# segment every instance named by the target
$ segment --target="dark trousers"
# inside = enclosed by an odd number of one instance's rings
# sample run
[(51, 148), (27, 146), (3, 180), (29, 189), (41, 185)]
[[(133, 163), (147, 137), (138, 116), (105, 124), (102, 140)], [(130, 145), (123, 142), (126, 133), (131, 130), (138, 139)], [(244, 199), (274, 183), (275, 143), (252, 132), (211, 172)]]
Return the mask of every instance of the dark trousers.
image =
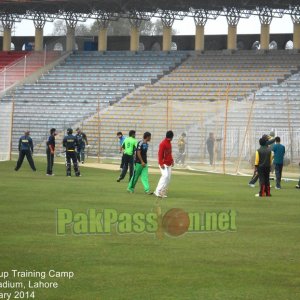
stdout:
[(19, 152), (19, 156), (15, 170), (18, 171), (22, 165), (23, 161), (26, 155), (26, 157), (30, 166), (33, 171), (36, 171), (35, 165), (33, 160), (32, 155), (30, 150), (22, 150)]
[(121, 162), (120, 167), (120, 169), (123, 169), (124, 163), (124, 154), (122, 154)]
[(54, 158), (54, 154), (51, 154), (51, 153), (50, 149), (48, 149), (46, 150), (47, 158), (47, 173), (48, 175), (52, 175), (53, 171)]
[(270, 191), (270, 167), (258, 167), (258, 173), (260, 186), (260, 190), (259, 195), (262, 197), (271, 196)]
[(121, 174), (120, 175), (120, 180), (124, 179), (127, 173), (129, 166), (129, 174), (130, 176), (129, 181), (133, 175), (134, 165), (134, 159), (133, 155), (129, 155), (125, 154), (123, 155), (124, 159), (124, 162)]
[(66, 174), (67, 176), (71, 176), (71, 161), (72, 159), (75, 174), (76, 176), (80, 176), (80, 173), (78, 165), (77, 157), (77, 153), (75, 152), (67, 151), (66, 154)]
[(259, 178), (258, 173), (257, 174), (256, 170), (254, 170), (254, 173), (249, 183), (250, 184), (255, 184)]
[(85, 158), (85, 144), (81, 145), (81, 146), (77, 148), (77, 158), (78, 162), (84, 162)]
[(210, 166), (211, 165), (213, 165), (214, 156), (214, 152), (213, 149), (208, 149), (209, 157)]
[(282, 174), (283, 164), (275, 164), (275, 168), (276, 182), (276, 187), (280, 188), (281, 186), (281, 182)]

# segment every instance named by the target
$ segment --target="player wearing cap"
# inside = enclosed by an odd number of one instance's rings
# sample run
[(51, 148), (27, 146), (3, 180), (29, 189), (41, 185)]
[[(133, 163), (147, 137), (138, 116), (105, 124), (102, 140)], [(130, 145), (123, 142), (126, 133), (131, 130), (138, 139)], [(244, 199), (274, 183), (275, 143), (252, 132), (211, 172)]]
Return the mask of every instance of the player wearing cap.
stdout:
[(255, 168), (256, 172), (257, 173), (259, 178), (260, 188), (259, 194), (254, 195), (260, 197), (267, 197), (271, 196), (270, 189), (270, 175), (271, 167), (273, 159), (272, 154), (270, 147), (268, 147), (266, 139), (262, 138), (259, 141), (260, 147), (256, 152), (255, 164)]
[(72, 159), (75, 174), (77, 178), (78, 177), (81, 176), (80, 173), (78, 165), (76, 149), (77, 145), (78, 147), (78, 142), (77, 137), (73, 135), (73, 131), (70, 127), (68, 130), (67, 128), (67, 134), (64, 138), (63, 141), (63, 145), (66, 149), (66, 174), (69, 178), (71, 175), (71, 161)]

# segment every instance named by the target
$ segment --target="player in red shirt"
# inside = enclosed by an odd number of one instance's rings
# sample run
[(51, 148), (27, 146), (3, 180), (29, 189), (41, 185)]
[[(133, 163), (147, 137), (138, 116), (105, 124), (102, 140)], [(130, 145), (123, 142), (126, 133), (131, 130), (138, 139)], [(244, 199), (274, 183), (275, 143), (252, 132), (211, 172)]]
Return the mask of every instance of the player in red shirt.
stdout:
[(161, 171), (161, 177), (159, 181), (156, 189), (154, 193), (157, 197), (166, 198), (167, 196), (167, 189), (171, 179), (171, 170), (174, 165), (174, 162), (172, 154), (172, 146), (171, 142), (174, 136), (174, 135), (173, 131), (168, 131), (166, 134), (166, 138), (161, 142), (159, 146), (158, 157), (159, 167)]

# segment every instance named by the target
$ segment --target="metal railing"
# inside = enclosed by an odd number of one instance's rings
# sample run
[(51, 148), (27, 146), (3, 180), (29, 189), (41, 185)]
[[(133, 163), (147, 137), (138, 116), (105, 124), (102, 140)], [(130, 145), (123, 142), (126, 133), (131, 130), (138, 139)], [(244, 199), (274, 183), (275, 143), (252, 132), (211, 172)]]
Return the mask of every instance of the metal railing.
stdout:
[(54, 60), (60, 57), (63, 53), (56, 51), (49, 51), (51, 52), (46, 51), (40, 52), (34, 52), (28, 53), (24, 56), (22, 58), (18, 59), (7, 66), (2, 70), (0, 70), (0, 93), (5, 91), (17, 82), (25, 78), (32, 73), (50, 63)]

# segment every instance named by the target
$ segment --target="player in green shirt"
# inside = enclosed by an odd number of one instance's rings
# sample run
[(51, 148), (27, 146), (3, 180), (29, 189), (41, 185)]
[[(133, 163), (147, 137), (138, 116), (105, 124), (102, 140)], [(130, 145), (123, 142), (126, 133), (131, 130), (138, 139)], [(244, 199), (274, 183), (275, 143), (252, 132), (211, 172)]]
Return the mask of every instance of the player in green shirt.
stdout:
[(128, 179), (130, 180), (133, 174), (134, 164), (134, 154), (136, 149), (137, 143), (137, 139), (136, 141), (135, 136), (136, 132), (134, 130), (130, 130), (129, 133), (129, 137), (126, 138), (123, 143), (122, 148), (124, 149), (123, 154), (124, 152), (124, 162), (122, 171), (119, 178), (118, 178), (117, 182), (119, 182), (124, 179), (127, 173), (129, 167), (130, 178)]
[(151, 138), (151, 133), (149, 132), (145, 132), (142, 140), (138, 142), (136, 150), (135, 162), (135, 166), (133, 175), (129, 183), (127, 190), (128, 192), (133, 193), (136, 185), (140, 176), (141, 176), (141, 180), (144, 188), (145, 193), (150, 194), (151, 196), (150, 190), (148, 176), (147, 152), (148, 150), (148, 142), (150, 142)]

